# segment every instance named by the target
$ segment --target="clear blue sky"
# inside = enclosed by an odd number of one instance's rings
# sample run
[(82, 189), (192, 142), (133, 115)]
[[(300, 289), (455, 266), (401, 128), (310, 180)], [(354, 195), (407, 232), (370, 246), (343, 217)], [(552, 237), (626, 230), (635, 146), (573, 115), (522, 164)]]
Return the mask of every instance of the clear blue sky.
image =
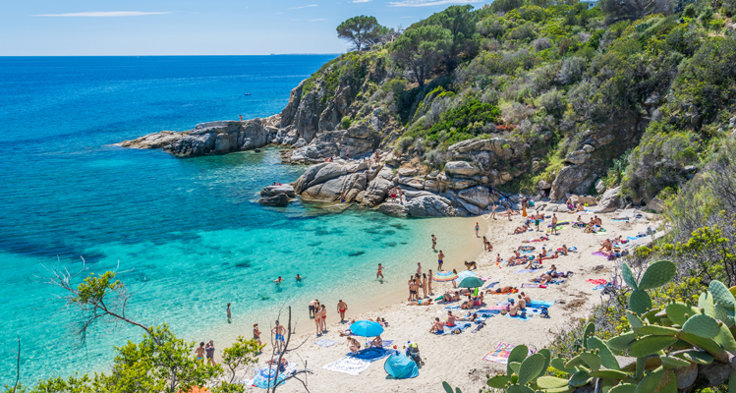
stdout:
[(471, 4), (478, 7), (487, 1), (434, 0), (125, 0), (13, 0), (5, 2), (0, 16), (0, 56), (45, 55), (146, 55), (312, 53), (338, 53), (347, 51), (348, 44), (336, 37), (335, 27), (342, 21), (352, 16), (363, 14), (376, 16), (380, 23), (390, 27), (407, 26), (452, 4)]

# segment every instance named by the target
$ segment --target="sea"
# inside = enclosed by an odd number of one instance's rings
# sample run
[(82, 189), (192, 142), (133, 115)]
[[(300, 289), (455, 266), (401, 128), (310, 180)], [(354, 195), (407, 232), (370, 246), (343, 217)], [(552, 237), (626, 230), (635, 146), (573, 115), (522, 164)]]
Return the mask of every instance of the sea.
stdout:
[[(205, 121), (262, 117), (281, 112), (292, 88), (336, 55), (275, 55), (263, 56), (77, 57), (0, 57), (0, 328), (0, 384), (14, 384), (19, 354), (21, 383), (32, 386), (40, 379), (109, 370), (117, 346), (142, 339), (141, 329), (102, 318), (80, 335), (86, 312), (66, 300), (67, 292), (50, 282), (56, 271), (70, 274), (74, 285), (89, 274), (115, 270), (127, 289), (126, 316), (147, 325), (167, 324), (179, 337), (199, 343), (223, 329), (249, 336), (252, 322), (282, 315), (290, 304), (304, 314), (308, 299), (367, 296), (382, 290), (375, 278), (377, 263), (384, 263), (387, 282), (403, 280), (419, 258), (435, 263), (428, 245), (430, 233), (441, 224), (432, 221), (391, 218), (375, 212), (357, 209), (336, 213), (295, 202), (285, 208), (263, 207), (256, 202), (261, 188), (272, 183), (295, 181), (305, 167), (281, 164), (279, 148), (179, 160), (159, 150), (123, 149), (112, 144), (160, 130), (185, 130)], [(233, 320), (229, 324), (224, 313), (227, 302), (232, 304)], [(280, 275), (286, 280), (279, 286), (272, 281)], [(305, 278), (300, 284), (293, 279), (297, 273)]]

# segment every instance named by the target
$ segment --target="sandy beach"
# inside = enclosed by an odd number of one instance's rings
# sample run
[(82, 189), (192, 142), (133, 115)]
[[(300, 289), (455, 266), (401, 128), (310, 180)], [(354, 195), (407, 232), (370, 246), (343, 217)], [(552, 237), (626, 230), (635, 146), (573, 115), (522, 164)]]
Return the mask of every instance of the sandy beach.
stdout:
[[(306, 378), (312, 392), (440, 392), (443, 379), (469, 393), (485, 386), (486, 375), (503, 370), (504, 365), (482, 359), (500, 343), (543, 348), (559, 332), (587, 315), (600, 298), (601, 293), (589, 279), (608, 279), (616, 262), (592, 253), (599, 249), (601, 241), (621, 235), (624, 239), (645, 232), (648, 226), (656, 227), (651, 215), (633, 209), (606, 214), (598, 214), (606, 231), (598, 234), (586, 233), (581, 229), (565, 224), (558, 235), (550, 235), (548, 241), (529, 243), (539, 251), (542, 246), (552, 250), (564, 245), (577, 247), (577, 251), (556, 259), (544, 261), (544, 268), (533, 272), (516, 272), (524, 266), (496, 266), (496, 254), (507, 260), (524, 240), (539, 238), (542, 233), (532, 231), (515, 235), (511, 234), (523, 219), (518, 214), (509, 221), (505, 217), (492, 220), (486, 217), (452, 219), (462, 223), (448, 226), (455, 230), (467, 224), (466, 233), (437, 233), (440, 240), (461, 242), (471, 234), (475, 241), (466, 246), (470, 255), (475, 254), (478, 267), (474, 272), (488, 283), (500, 282), (492, 288), (507, 286), (520, 287), (555, 264), (559, 271), (575, 273), (561, 283), (550, 285), (546, 288), (520, 288), (534, 300), (555, 301), (549, 309), (550, 319), (533, 316), (525, 321), (498, 314), (488, 319), (485, 327), (476, 332), (471, 331), (472, 327), (459, 334), (438, 336), (428, 332), (435, 317), (445, 320), (448, 304), (433, 304), (429, 306), (408, 306), (406, 282), (382, 296), (351, 305), (346, 318), (359, 320), (382, 316), (389, 324), (382, 336), (384, 340), (391, 340), (400, 350), (409, 342), (418, 343), (424, 363), (417, 378), (400, 380), (387, 378), (382, 359), (374, 362), (356, 376), (323, 368), (328, 364), (344, 358), (348, 352), (345, 338), (338, 335), (349, 326), (338, 322), (333, 303), (328, 303), (328, 333), (315, 337), (313, 322), (301, 316), (302, 309), (295, 310), (298, 322), (292, 342), (307, 341), (301, 348), (285, 357), (300, 369), (304, 360), (312, 373)], [(484, 252), (481, 238), (474, 239), (473, 226), (476, 221), (482, 223), (481, 236), (485, 234), (493, 245), (493, 252)], [(464, 271), (463, 257), (447, 258), (444, 269)], [(304, 389), (297, 381), (289, 381), (278, 389), (285, 392), (300, 392)], [(451, 284), (434, 282), (433, 286), (434, 298), (452, 288)], [(494, 306), (511, 295), (486, 295), (486, 306)], [(560, 221), (574, 221), (578, 214), (556, 213)], [(416, 271), (416, 262), (407, 259), (405, 277)], [(625, 248), (646, 242), (649, 236), (626, 243)], [(326, 339), (336, 342), (327, 348), (314, 343)], [(270, 352), (270, 345), (265, 348), (259, 367), (264, 364)], [(262, 326), (265, 341), (269, 341), (268, 326)], [(583, 221), (589, 221), (594, 213), (582, 214)], [(451, 310), (457, 315), (464, 316), (468, 310)], [(369, 339), (358, 337), (363, 346)], [(436, 262), (424, 267), (436, 269)], [(628, 221), (612, 218), (631, 217)]]

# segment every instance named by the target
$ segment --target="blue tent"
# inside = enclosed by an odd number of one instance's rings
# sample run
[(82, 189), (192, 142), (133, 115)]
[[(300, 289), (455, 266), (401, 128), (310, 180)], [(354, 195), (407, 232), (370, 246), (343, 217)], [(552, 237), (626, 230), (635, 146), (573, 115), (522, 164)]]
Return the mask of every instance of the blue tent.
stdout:
[(417, 364), (411, 359), (404, 354), (400, 353), (395, 353), (387, 358), (384, 364), (385, 371), (392, 377), (398, 379), (404, 379), (417, 377), (419, 374)]

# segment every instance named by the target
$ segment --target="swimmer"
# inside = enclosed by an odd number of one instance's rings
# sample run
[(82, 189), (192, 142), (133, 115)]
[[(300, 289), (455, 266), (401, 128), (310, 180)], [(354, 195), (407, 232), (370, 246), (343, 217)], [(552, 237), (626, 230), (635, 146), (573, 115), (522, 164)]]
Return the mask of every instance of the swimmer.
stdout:
[(228, 324), (229, 323), (231, 323), (232, 316), (231, 313), (231, 303), (227, 303), (226, 311), (227, 317)]
[(284, 279), (280, 276), (278, 276), (278, 278), (272, 281), (277, 284), (277, 285), (284, 281)]
[(297, 274), (295, 278), (297, 282), (301, 282), (303, 278), (304, 277), (300, 276), (301, 275), (297, 273)]

